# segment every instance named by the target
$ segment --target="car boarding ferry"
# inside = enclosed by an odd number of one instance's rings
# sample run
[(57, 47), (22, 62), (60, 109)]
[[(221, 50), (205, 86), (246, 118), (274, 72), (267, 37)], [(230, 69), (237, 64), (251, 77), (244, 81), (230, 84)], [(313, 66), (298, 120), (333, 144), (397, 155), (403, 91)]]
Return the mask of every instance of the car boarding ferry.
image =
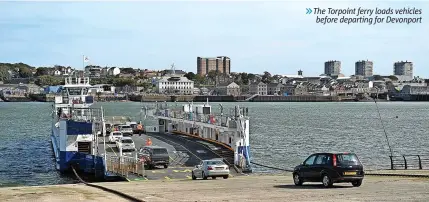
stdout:
[(55, 97), (55, 101), (53, 105), (52, 118), (52, 126), (51, 143), (55, 157), (56, 169), (63, 173), (71, 171), (73, 167), (78, 172), (92, 174), (96, 177), (105, 177), (105, 162), (98, 150), (98, 137), (97, 132), (101, 131), (104, 124), (102, 108), (92, 108), (91, 106), (94, 102), (93, 96), (88, 95), (89, 88), (91, 87), (89, 77), (79, 78), (69, 77), (65, 79), (65, 84), (60, 88)]
[(225, 160), (229, 165), (239, 169), (243, 172), (251, 172), (249, 137), (249, 123), (248, 108), (236, 106), (229, 110), (229, 114), (224, 114), (222, 105), (220, 105), (220, 113), (216, 114), (212, 112), (212, 107), (208, 101), (203, 104), (196, 104), (192, 103), (184, 104), (179, 107), (177, 103), (168, 105), (167, 103), (156, 103), (154, 107), (149, 109), (147, 106), (142, 108), (145, 114), (150, 116), (156, 119), (157, 126), (151, 126), (145, 127), (147, 132), (166, 134), (176, 134), (189, 136), (213, 143), (220, 147), (214, 149), (218, 151), (219, 156)]

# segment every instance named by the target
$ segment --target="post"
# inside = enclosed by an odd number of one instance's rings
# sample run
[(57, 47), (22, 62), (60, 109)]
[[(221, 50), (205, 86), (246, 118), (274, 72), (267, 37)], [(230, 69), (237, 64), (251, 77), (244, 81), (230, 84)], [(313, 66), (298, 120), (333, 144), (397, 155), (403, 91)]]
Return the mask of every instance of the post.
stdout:
[(405, 168), (406, 170), (408, 166), (407, 167), (407, 162), (404, 154), (403, 156)]
[(420, 155), (417, 155), (419, 162), (419, 169), (421, 170), (422, 169), (422, 165)]
[(100, 107), (101, 113), (102, 122), (103, 134), (103, 141), (104, 155), (104, 159), (105, 169), (107, 165), (107, 156), (105, 148), (106, 150), (106, 130), (104, 116), (104, 111), (101, 105), (101, 107)]
[(393, 161), (393, 156), (388, 156), (390, 157), (391, 165), (391, 170), (395, 169), (394, 168)]

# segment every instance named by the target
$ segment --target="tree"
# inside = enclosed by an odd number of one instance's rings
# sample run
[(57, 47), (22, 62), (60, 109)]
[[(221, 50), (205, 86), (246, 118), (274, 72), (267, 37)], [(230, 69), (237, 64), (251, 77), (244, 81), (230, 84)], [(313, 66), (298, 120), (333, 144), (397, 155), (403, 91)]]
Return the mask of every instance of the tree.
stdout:
[(10, 77), (10, 75), (7, 69), (5, 68), (0, 67), (0, 81), (4, 81), (9, 79)]
[(40, 67), (36, 69), (36, 71), (35, 76), (39, 76), (48, 75), (49, 73), (49, 68), (45, 67)]
[(194, 81), (196, 76), (193, 72), (189, 72), (187, 73), (183, 76), (189, 79), (189, 80), (193, 80)]
[(28, 67), (22, 66), (20, 67), (19, 68), (19, 76), (22, 78), (29, 78), (33, 76), (33, 74), (31, 70)]
[(383, 80), (383, 78), (379, 75), (373, 75), (373, 79), (376, 80)]
[(128, 86), (126, 85), (130, 86), (134, 86), (136, 85), (136, 81), (134, 79), (124, 78), (114, 78), (113, 81), (113, 85), (116, 86)]
[(262, 77), (262, 82), (266, 83), (270, 83), (272, 81), (272, 77), (270, 73), (266, 71), (265, 71)]
[(136, 72), (137, 71), (130, 67), (126, 67), (128, 68), (123, 68), (119, 69), (121, 70), (121, 73), (128, 74), (135, 74)]
[(49, 86), (60, 85), (62, 84), (62, 80), (53, 76), (47, 75), (42, 75), (44, 76), (40, 76), (35, 82), (36, 85), (43, 86)]
[(388, 78), (393, 81), (397, 81), (398, 79), (396, 76), (392, 75), (391, 74)]
[(195, 80), (193, 80), (199, 84), (203, 84), (205, 79), (204, 77), (198, 74), (196, 75), (195, 76)]
[(208, 76), (210, 79), (215, 80), (218, 75), (219, 75), (217, 71), (213, 70), (211, 70), (210, 72), (209, 70)]

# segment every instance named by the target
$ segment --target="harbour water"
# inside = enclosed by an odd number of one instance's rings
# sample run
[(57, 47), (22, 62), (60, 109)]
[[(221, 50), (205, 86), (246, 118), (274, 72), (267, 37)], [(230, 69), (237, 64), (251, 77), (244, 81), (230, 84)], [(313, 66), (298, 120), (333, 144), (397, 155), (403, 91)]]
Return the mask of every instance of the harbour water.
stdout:
[[(250, 130), (251, 154), (254, 162), (282, 168), (290, 168), (299, 163), (308, 155), (315, 152), (336, 151), (356, 152), (367, 169), (388, 168), (389, 164), (389, 150), (375, 104), (371, 102), (363, 103), (222, 103), (224, 110), (237, 104), (249, 107), (250, 123)], [(51, 103), (10, 103), (0, 102), (0, 186), (40, 185), (70, 183), (74, 182), (72, 178), (59, 175), (55, 169), (50, 141)], [(406, 102), (384, 102), (378, 104), (388, 137), (395, 154), (429, 154), (429, 136), (427, 136), (429, 103), (423, 102), (418, 103)], [(122, 115), (140, 119), (139, 107), (143, 104), (128, 102), (114, 103), (96, 103), (102, 105), (108, 115)], [(263, 168), (255, 167), (254, 172), (273, 172)], [(214, 111), (218, 110), (218, 103), (211, 103)], [(146, 125), (154, 124), (154, 121), (147, 121)]]

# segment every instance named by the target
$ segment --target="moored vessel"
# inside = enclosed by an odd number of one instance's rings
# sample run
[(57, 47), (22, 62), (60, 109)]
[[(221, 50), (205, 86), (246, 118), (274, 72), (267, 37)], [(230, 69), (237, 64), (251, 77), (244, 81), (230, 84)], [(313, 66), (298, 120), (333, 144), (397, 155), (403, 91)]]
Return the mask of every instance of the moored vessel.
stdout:
[(228, 110), (230, 113), (224, 113), (223, 105), (220, 105), (220, 113), (214, 113), (211, 106), (208, 101), (202, 104), (195, 104), (191, 102), (180, 106), (176, 104), (156, 103), (154, 108), (143, 107), (145, 114), (157, 119), (157, 126), (147, 126), (146, 131), (150, 133), (172, 134), (176, 134), (189, 136), (213, 143), (220, 146), (212, 149), (230, 165), (241, 170), (243, 172), (252, 172), (250, 161), (249, 124), (248, 108), (237, 106)]
[(102, 156), (98, 150), (98, 139), (97, 132), (102, 131), (103, 123), (103, 115), (102, 108), (94, 108), (90, 106), (94, 103), (94, 98), (87, 93), (91, 86), (89, 82), (89, 78), (77, 78), (69, 77), (65, 79), (65, 84), (60, 88), (58, 93), (55, 97), (55, 101), (53, 105), (52, 118), (52, 126), (51, 143), (55, 157), (56, 169), (63, 173), (71, 171), (74, 169), (80, 172), (91, 174), (100, 179), (105, 176), (105, 162)]

